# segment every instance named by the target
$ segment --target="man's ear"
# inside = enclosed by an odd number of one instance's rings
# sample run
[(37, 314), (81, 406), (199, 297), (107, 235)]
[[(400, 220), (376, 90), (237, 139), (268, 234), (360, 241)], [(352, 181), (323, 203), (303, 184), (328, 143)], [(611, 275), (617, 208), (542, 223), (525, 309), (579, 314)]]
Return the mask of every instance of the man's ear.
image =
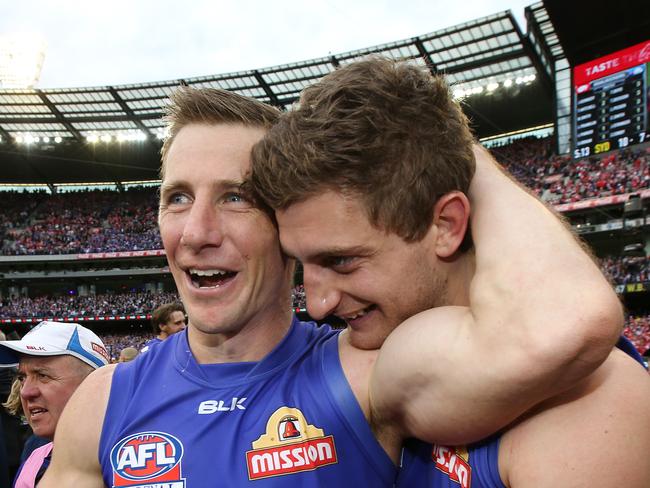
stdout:
[(469, 200), (465, 194), (459, 191), (452, 191), (439, 198), (434, 207), (434, 224), (437, 229), (437, 233), (435, 245), (436, 253), (440, 258), (450, 258), (458, 251), (463, 241), (468, 230), (468, 225), (470, 213), (470, 205)]

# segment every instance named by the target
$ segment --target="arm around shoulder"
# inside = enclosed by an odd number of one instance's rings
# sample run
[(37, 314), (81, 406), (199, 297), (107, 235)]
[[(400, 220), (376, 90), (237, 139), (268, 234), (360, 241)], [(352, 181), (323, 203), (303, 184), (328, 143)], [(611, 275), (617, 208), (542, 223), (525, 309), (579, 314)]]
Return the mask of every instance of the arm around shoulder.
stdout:
[(78, 486), (103, 488), (104, 484), (98, 457), (99, 443), (115, 365), (109, 365), (96, 370), (85, 379), (70, 399), (59, 420), (55, 435), (52, 462), (38, 486), (42, 488), (52, 488), (64, 486)]
[(541, 202), (503, 173), (484, 149), (476, 148), (477, 167), (468, 195), (472, 206), (471, 222), (474, 245), (473, 256), (460, 258), (475, 263), (473, 275), (459, 288), (468, 288), (467, 307), (442, 307), (421, 313), (406, 321), (391, 333), (381, 350), (373, 373), (370, 393), (372, 410), (377, 418), (400, 424), (405, 434), (435, 443), (458, 444), (475, 441), (507, 425), (533, 406), (568, 389), (587, 376), (605, 360), (617, 339), (623, 323), (622, 308), (613, 290), (590, 256), (556, 215)]

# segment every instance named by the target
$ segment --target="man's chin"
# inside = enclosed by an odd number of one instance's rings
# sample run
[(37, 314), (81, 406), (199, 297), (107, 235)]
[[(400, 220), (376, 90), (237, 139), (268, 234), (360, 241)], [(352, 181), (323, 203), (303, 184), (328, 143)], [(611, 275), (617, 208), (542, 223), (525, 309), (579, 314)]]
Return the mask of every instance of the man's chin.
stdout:
[(36, 428), (32, 430), (34, 434), (39, 437), (49, 439), (53, 439), (55, 433), (47, 429), (41, 428), (42, 429)]
[(349, 344), (356, 348), (362, 350), (375, 350), (379, 349), (385, 340), (384, 336), (379, 337), (372, 334), (355, 332), (349, 325), (346, 333)]

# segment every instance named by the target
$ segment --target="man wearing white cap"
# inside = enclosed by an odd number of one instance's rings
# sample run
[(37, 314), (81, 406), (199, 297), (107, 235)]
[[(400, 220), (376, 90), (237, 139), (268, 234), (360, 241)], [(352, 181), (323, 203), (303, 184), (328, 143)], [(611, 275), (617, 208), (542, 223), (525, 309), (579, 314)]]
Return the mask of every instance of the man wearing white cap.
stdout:
[[(90, 372), (108, 363), (109, 356), (101, 339), (90, 330), (77, 324), (50, 322), (41, 322), (20, 340), (0, 342), (0, 365), (18, 365), (19, 371), (18, 376), (21, 382), (21, 404), (25, 416), (36, 435), (52, 440), (61, 412), (76, 389)], [(40, 479), (48, 466), (53, 446), (51, 442), (34, 451), (21, 467), (16, 478), (15, 488), (33, 488)]]

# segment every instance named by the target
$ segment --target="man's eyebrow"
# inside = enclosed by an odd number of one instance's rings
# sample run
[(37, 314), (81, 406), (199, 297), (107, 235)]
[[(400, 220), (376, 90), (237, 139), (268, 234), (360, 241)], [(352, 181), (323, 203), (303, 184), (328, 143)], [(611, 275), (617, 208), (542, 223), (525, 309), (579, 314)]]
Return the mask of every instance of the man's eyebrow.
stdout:
[(28, 373), (49, 374), (50, 373), (50, 369), (45, 366), (36, 366), (38, 367), (28, 368), (28, 371), (19, 367), (17, 375), (24, 375)]
[(332, 246), (321, 250), (316, 253), (307, 256), (306, 259), (310, 261), (322, 261), (333, 257), (344, 256), (368, 256), (373, 253), (365, 246), (357, 245), (355, 246)]
[(228, 190), (235, 189), (239, 190), (241, 189), (244, 182), (243, 180), (219, 180), (215, 185), (216, 188), (224, 190)]
[[(224, 179), (225, 180), (219, 180), (213, 183), (213, 187), (217, 189), (222, 191), (231, 190), (239, 190), (242, 186), (244, 182), (243, 180)], [(191, 187), (190, 183), (184, 180), (179, 180), (177, 181), (165, 182), (161, 184), (160, 189), (160, 193), (168, 192), (174, 190), (182, 189)]]

